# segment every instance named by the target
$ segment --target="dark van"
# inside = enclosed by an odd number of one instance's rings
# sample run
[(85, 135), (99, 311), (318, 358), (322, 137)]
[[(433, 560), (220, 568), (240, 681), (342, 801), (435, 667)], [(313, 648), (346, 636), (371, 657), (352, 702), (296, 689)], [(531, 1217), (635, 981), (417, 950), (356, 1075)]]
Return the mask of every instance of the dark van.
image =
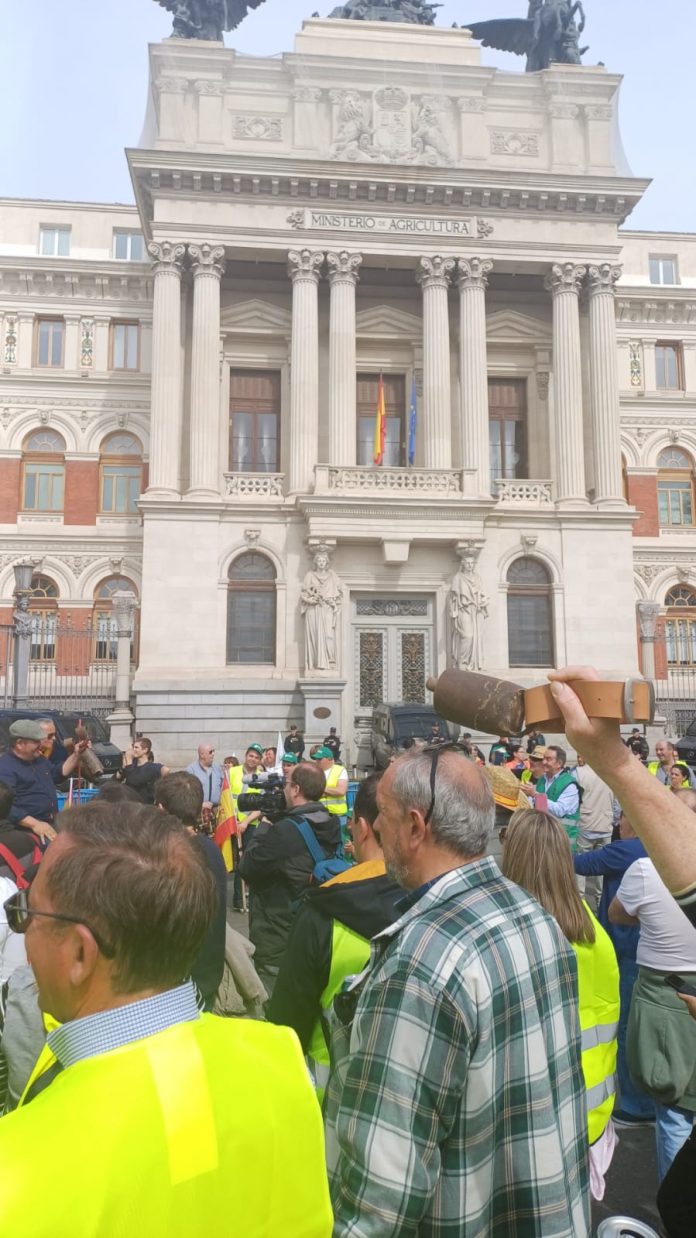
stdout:
[(14, 721), (23, 718), (39, 720), (49, 718), (54, 721), (58, 738), (63, 743), (68, 739), (73, 739), (77, 725), (81, 721), (91, 740), (94, 752), (102, 764), (105, 777), (111, 777), (122, 767), (123, 759), (122, 753), (110, 740), (108, 729), (102, 720), (92, 714), (51, 710), (11, 709), (0, 709), (0, 751), (5, 751), (10, 741), (9, 728)]
[(453, 738), (451, 726), (438, 715), (432, 706), (414, 703), (406, 704), (381, 704), (373, 708), (371, 732), (372, 759), (374, 767), (378, 769), (386, 768), (394, 752), (401, 748), (405, 739), (409, 738), (427, 740), (432, 739), (432, 724), (437, 723), (439, 727), (439, 734), (445, 741)]
[(696, 767), (696, 719), (695, 717), (686, 730), (684, 736), (676, 741), (675, 746), (677, 751), (678, 759), (687, 763), (691, 767)]

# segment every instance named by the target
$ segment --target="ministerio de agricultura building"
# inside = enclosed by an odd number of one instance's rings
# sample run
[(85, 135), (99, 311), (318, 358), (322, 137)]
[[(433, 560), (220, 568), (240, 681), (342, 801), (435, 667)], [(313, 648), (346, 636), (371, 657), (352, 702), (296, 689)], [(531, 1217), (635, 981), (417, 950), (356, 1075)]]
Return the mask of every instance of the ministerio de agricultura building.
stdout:
[(80, 674), (113, 658), (113, 593), (134, 593), (132, 703), (138, 725), (168, 764), (183, 763), (200, 735), (227, 751), (296, 722), (314, 739), (337, 726), (352, 762), (365, 755), (371, 710), (379, 701), (426, 700), (426, 677), (456, 664), (534, 683), (554, 664), (589, 662), (612, 674), (644, 672), (663, 681), (696, 662), (696, 590), (693, 474), (696, 457), (696, 237), (624, 230), (648, 183), (632, 176), (618, 130), (620, 77), (606, 67), (559, 65), (532, 74), (496, 71), (466, 29), (311, 18), (283, 57), (245, 57), (217, 42), (171, 38), (150, 47), (149, 101), (141, 144), (127, 152), (136, 206), (9, 200), (0, 203), (0, 623), (11, 624), (15, 561), (22, 556), (36, 563), (31, 609), (50, 635), (33, 639), (31, 664), (61, 683), (61, 624), (88, 623), (95, 637)]

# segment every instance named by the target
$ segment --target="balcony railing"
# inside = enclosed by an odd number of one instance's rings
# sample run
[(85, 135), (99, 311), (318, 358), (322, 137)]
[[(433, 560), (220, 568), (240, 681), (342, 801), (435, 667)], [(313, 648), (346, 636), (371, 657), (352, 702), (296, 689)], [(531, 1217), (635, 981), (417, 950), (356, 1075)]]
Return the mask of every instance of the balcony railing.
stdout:
[(460, 498), (472, 492), (468, 486), (469, 472), (461, 470), (442, 470), (415, 468), (365, 467), (338, 467), (319, 465), (315, 471), (315, 493), (322, 494), (330, 493), (361, 494), (417, 495), (429, 498)]
[(258, 499), (280, 499), (284, 497), (283, 490), (284, 474), (266, 473), (225, 473), (226, 496), (241, 500)]
[(553, 505), (554, 499), (552, 482), (548, 480), (509, 479), (499, 479), (494, 482), (495, 493), (499, 504), (541, 508)]

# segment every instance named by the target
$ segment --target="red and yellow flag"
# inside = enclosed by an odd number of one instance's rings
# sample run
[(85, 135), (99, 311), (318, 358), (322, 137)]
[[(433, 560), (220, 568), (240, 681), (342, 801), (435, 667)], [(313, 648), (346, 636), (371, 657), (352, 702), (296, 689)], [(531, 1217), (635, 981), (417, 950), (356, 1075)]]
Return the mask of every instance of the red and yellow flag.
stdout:
[(374, 465), (383, 465), (384, 456), (386, 431), (386, 413), (384, 383), (382, 374), (380, 374), (378, 388), (378, 395), (374, 442)]
[(217, 824), (213, 837), (214, 841), (221, 851), (228, 874), (234, 870), (232, 839), (237, 833), (237, 823), (234, 797), (230, 787), (229, 774), (226, 770), (218, 811)]

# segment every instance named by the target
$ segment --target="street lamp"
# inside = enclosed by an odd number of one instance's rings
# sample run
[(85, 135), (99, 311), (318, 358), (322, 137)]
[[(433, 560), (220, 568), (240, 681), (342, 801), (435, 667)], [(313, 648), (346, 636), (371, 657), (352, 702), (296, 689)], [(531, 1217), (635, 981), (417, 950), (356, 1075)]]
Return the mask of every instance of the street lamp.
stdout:
[(28, 703), (28, 677), (31, 646), (32, 618), (29, 612), (29, 602), (32, 592), (31, 588), (35, 565), (32, 561), (24, 559), (13, 565), (15, 580), (14, 596), (15, 600), (15, 608), (13, 614), (14, 637), (13, 678), (13, 703), (15, 708), (25, 708)]

